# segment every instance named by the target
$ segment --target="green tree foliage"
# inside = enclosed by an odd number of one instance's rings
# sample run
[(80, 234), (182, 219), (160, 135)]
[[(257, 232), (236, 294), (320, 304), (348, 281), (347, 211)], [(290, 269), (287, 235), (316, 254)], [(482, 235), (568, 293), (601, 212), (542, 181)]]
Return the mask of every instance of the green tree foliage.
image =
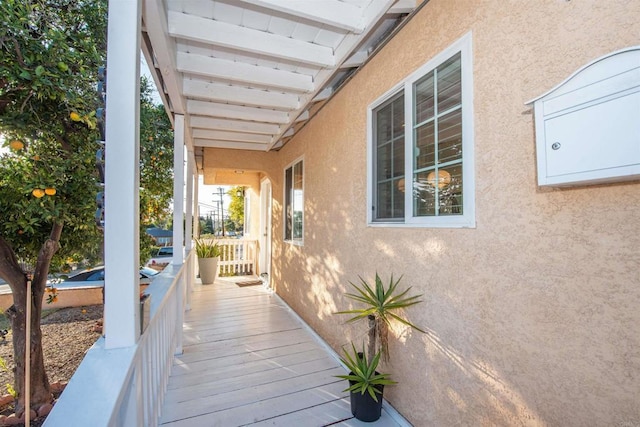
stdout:
[(140, 228), (140, 252), (141, 264), (145, 263), (152, 255), (154, 247), (154, 240), (144, 231), (152, 225), (159, 225), (167, 222), (171, 213), (169, 208), (173, 193), (173, 131), (171, 123), (163, 106), (154, 104), (152, 98), (152, 89), (149, 81), (142, 77), (141, 82), (140, 127), (140, 160), (141, 164), (140, 179)]
[(140, 181), (141, 189), (140, 193), (141, 203), (141, 222), (146, 225), (162, 223), (166, 221), (171, 212), (169, 208), (173, 193), (173, 145), (174, 135), (171, 123), (163, 106), (154, 104), (151, 95), (152, 91), (150, 83), (143, 77), (141, 83), (140, 128), (141, 154), (140, 152), (141, 166)]
[[(6, 312), (12, 323), (16, 367), (15, 378), (19, 412), (24, 409), (24, 386), (25, 312), (26, 304), (31, 304), (33, 315), (31, 325), (31, 402), (34, 407), (51, 401), (52, 397), (44, 366), (40, 326), (41, 304), (51, 263), (63, 265), (68, 257), (98, 255), (100, 234), (94, 223), (96, 185), (95, 158), (97, 135), (94, 109), (100, 104), (95, 88), (98, 68), (104, 64), (106, 49), (106, 0), (1, 0), (0, 5), (0, 129), (14, 151), (0, 157), (0, 276), (10, 284), (15, 304)], [(24, 272), (33, 272), (32, 293), (27, 295), (27, 278)]]
[(226, 226), (229, 231), (243, 230), (244, 224), (244, 206), (245, 200), (244, 191), (244, 187), (238, 186), (230, 188), (227, 193), (231, 200), (228, 208), (229, 218), (234, 224), (229, 229), (229, 225), (225, 224), (225, 228)]
[(214, 230), (213, 219), (211, 215), (207, 215), (206, 217), (200, 216), (199, 219), (200, 225), (199, 229), (201, 235), (212, 235), (214, 234)]

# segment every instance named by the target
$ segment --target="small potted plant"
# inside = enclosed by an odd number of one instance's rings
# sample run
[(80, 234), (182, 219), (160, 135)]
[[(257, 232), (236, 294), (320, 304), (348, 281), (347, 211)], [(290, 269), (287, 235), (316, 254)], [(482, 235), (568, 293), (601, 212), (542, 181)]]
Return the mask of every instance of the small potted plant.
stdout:
[(352, 342), (352, 352), (345, 351), (344, 356), (339, 359), (350, 371), (348, 375), (337, 375), (336, 377), (349, 380), (349, 387), (343, 391), (350, 391), (351, 410), (356, 419), (366, 422), (376, 421), (380, 418), (382, 406), (384, 385), (397, 384), (389, 378), (389, 374), (381, 373), (376, 370), (381, 356), (380, 352), (376, 353), (373, 357), (367, 358), (364, 352), (358, 352)]
[(196, 239), (195, 242), (196, 253), (198, 257), (198, 265), (202, 284), (210, 284), (214, 283), (217, 277), (218, 269), (218, 263), (221, 252), (218, 244), (210, 240)]
[[(407, 295), (411, 287), (401, 292), (397, 289), (402, 276), (395, 282), (392, 274), (387, 288), (383, 283), (380, 277), (376, 272), (374, 287), (360, 277), (360, 285), (349, 282), (356, 292), (352, 293), (346, 293), (345, 296), (362, 304), (362, 308), (336, 312), (335, 314), (349, 314), (354, 315), (347, 322), (352, 322), (367, 318), (369, 322), (369, 340), (367, 352), (357, 353), (353, 345), (353, 355), (346, 354), (341, 360), (351, 371), (349, 375), (339, 377), (350, 380), (351, 402), (351, 411), (356, 418), (363, 421), (376, 421), (380, 416), (381, 412), (383, 385), (388, 384), (396, 384), (389, 379), (388, 374), (380, 374), (376, 371), (381, 355), (385, 360), (389, 360), (388, 337), (388, 332), (392, 319), (421, 332), (425, 332), (412, 323), (401, 317), (399, 311), (421, 302), (421, 295), (413, 296)], [(380, 403), (380, 408), (375, 408), (375, 415), (370, 415), (372, 403), (354, 395), (353, 390), (361, 390), (363, 396), (365, 391), (371, 397), (379, 397)], [(375, 380), (376, 384), (371, 384)]]

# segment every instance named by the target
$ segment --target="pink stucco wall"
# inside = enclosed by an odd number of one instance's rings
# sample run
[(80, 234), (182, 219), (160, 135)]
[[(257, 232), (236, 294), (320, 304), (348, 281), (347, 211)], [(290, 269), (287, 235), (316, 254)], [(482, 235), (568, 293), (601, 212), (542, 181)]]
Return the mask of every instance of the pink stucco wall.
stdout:
[[(416, 426), (441, 425), (625, 426), (640, 425), (640, 186), (639, 182), (563, 189), (540, 189), (536, 183), (535, 141), (532, 110), (523, 103), (553, 88), (581, 66), (609, 52), (640, 43), (640, 2), (624, 0), (596, 1), (432, 0), (267, 164), (274, 184), (273, 280), (279, 294), (337, 350), (351, 340), (362, 341), (364, 325), (354, 327), (332, 312), (349, 307), (342, 294), (358, 274), (371, 279), (377, 270), (383, 276), (404, 274), (403, 283), (423, 295), (424, 303), (407, 311), (409, 319), (429, 331), (424, 335), (396, 325), (391, 342), (392, 362), (384, 367), (400, 384), (385, 390), (385, 397)], [(366, 225), (366, 107), (417, 68), (470, 30), (473, 36), (476, 193), (476, 229), (373, 228)], [(305, 231), (303, 247), (282, 243), (282, 167), (301, 155), (305, 160)], [(230, 156), (232, 162), (242, 163), (242, 157)]]

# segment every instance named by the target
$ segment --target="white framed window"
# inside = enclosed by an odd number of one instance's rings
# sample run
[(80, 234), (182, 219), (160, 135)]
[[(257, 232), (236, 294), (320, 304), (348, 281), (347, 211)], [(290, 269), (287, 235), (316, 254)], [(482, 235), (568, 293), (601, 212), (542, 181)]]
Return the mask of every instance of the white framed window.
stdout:
[(292, 243), (299, 244), (303, 244), (304, 228), (304, 178), (303, 159), (298, 159), (285, 168), (284, 179), (284, 240)]
[(474, 171), (472, 57), (470, 32), (413, 73), (368, 108), (368, 200), (369, 204), (368, 223), (372, 226), (475, 227), (475, 196)]

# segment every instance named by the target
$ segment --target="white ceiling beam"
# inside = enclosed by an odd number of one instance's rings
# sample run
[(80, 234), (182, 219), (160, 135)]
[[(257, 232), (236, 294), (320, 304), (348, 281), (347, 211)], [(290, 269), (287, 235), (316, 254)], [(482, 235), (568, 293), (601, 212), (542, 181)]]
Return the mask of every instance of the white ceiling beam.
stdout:
[(362, 15), (362, 9), (352, 4), (346, 2), (331, 0), (318, 0), (312, 1), (290, 0), (242, 0), (242, 2), (281, 12), (291, 16), (300, 17), (315, 22), (351, 32), (360, 33), (364, 28), (361, 21)]
[(395, 0), (371, 0), (364, 13), (364, 21), (366, 24), (366, 31), (360, 34), (351, 34), (347, 35), (335, 50), (335, 54), (336, 58), (340, 58), (340, 63), (344, 62), (359, 44), (374, 28), (375, 25), (391, 7)]
[(245, 132), (270, 135), (280, 133), (280, 126), (275, 124), (253, 122), (223, 119), (199, 116), (191, 116), (190, 121), (191, 126), (195, 129), (205, 129), (222, 130), (238, 132)]
[(327, 87), (321, 91), (314, 97), (312, 101), (314, 102), (318, 102), (323, 101), (327, 99), (332, 95), (334, 91), (332, 87)]
[(258, 86), (270, 88), (279, 88), (288, 91), (304, 93), (313, 91), (315, 87), (312, 76), (267, 67), (263, 67), (199, 55), (177, 52), (177, 69), (182, 72), (204, 76), (213, 79), (228, 80), (254, 86)]
[(283, 137), (289, 137), (293, 136), (295, 132), (293, 128), (289, 128), (282, 136)]
[(389, 10), (388, 13), (393, 14), (398, 14), (411, 13), (415, 9), (416, 5), (416, 0), (397, 0)]
[(168, 15), (169, 21), (169, 32), (172, 36), (215, 45), (240, 51), (269, 56), (269, 57), (322, 67), (332, 67), (336, 65), (336, 60), (331, 48), (249, 28), (178, 12), (170, 11)]
[(200, 129), (193, 129), (193, 137), (196, 139), (222, 140), (257, 143), (268, 144), (271, 140), (271, 136), (258, 134), (212, 130)]
[(340, 68), (352, 68), (361, 66), (367, 59), (369, 55), (366, 50), (356, 52), (349, 57), (346, 61), (341, 64)]
[[(375, 25), (395, 2), (395, 0), (371, 0), (363, 14), (365, 29), (362, 33), (358, 34), (349, 33), (335, 50), (335, 56), (338, 61), (338, 67), (351, 55), (359, 44), (375, 29)], [(323, 69), (314, 77), (314, 83), (316, 86), (316, 91), (302, 96), (301, 101), (302, 107), (298, 110), (291, 112), (292, 117), (296, 117), (306, 106), (315, 96), (319, 91), (335, 73), (333, 69)], [(268, 150), (271, 150), (282, 137), (282, 133), (274, 135), (274, 141), (269, 145)]]
[(196, 139), (194, 142), (196, 146), (202, 147), (215, 148), (235, 149), (246, 150), (262, 151), (266, 151), (267, 148), (267, 144), (261, 144), (251, 143), (232, 141), (225, 141), (223, 140), (217, 141), (201, 139)]
[(183, 83), (183, 93), (186, 97), (214, 101), (225, 101), (230, 103), (242, 105), (259, 106), (266, 108), (270, 108), (288, 110), (299, 108), (300, 104), (298, 95), (275, 92), (265, 90), (218, 84), (200, 80), (185, 79)]
[(295, 120), (296, 123), (308, 120), (310, 118), (310, 114), (308, 110), (307, 110), (299, 114), (299, 115)]
[(149, 39), (153, 48), (153, 52), (148, 53), (151, 58), (147, 58), (147, 62), (151, 68), (157, 63), (164, 82), (165, 88), (170, 100), (173, 112), (177, 114), (184, 114), (185, 108), (181, 94), (181, 90), (179, 78), (176, 72), (176, 63), (175, 56), (177, 49), (174, 41), (168, 34), (165, 4), (164, 0), (147, 0), (143, 2), (142, 15)]
[(214, 117), (243, 120), (272, 123), (283, 124), (289, 123), (289, 114), (285, 112), (257, 108), (218, 103), (193, 100), (187, 100), (187, 109), (188, 113), (198, 115), (205, 115)]

